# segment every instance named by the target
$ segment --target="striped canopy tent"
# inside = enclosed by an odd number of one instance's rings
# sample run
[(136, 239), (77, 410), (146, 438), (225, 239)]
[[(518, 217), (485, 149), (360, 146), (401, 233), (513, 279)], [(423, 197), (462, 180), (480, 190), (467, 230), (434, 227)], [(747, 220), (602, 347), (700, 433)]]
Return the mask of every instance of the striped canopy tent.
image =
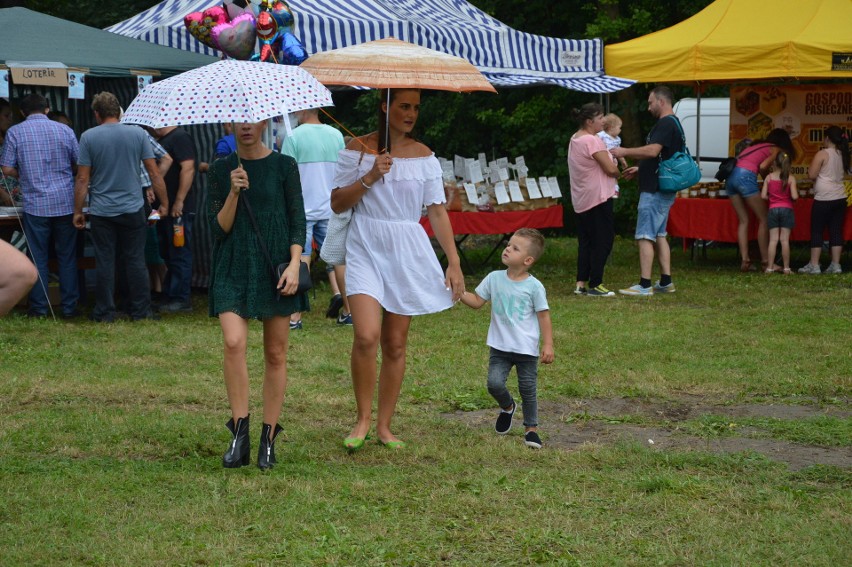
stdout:
[[(462, 0), (287, 0), (295, 20), (293, 32), (304, 44), (309, 55), (320, 52), (390, 37), (467, 59), (474, 65), (497, 87), (515, 87), (537, 85), (555, 85), (588, 93), (609, 93), (629, 87), (634, 81), (606, 76), (603, 67), (603, 42), (599, 39), (572, 40), (546, 37), (517, 31)], [(215, 55), (220, 52), (197, 41), (184, 26), (183, 19), (185, 15), (221, 4), (215, 0), (165, 0), (159, 4), (107, 29), (115, 33), (186, 50)]]

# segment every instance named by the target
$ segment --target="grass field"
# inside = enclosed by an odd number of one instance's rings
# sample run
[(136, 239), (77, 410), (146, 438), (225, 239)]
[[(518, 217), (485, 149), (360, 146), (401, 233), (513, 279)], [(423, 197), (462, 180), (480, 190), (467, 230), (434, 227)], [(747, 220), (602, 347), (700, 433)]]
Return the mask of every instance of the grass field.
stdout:
[[(852, 411), (852, 276), (789, 276), (740, 273), (733, 248), (712, 249), (694, 262), (680, 249), (673, 254), (676, 294), (646, 298), (585, 299), (572, 295), (576, 240), (553, 237), (535, 273), (547, 286), (555, 333), (556, 362), (540, 369), (539, 388), (542, 451), (525, 449), (518, 425), (506, 438), (493, 434), (494, 404), (485, 390), (487, 310), (474, 311), (459, 305), (449, 312), (416, 318), (412, 326), (407, 373), (394, 428), (409, 448), (394, 452), (374, 444), (351, 456), (340, 447), (355, 418), (347, 361), (352, 332), (323, 317), (330, 293), (319, 284), (303, 331), (291, 335), (290, 382), (275, 470), (221, 469), (229, 415), (221, 373), (221, 338), (217, 321), (206, 316), (206, 297), (195, 296), (195, 312), (139, 323), (54, 322), (13, 316), (0, 320), (0, 406), (5, 417), (0, 432), (0, 562), (4, 565), (429, 565), (844, 565), (852, 554)], [(631, 241), (618, 240), (604, 283), (614, 289), (636, 283), (639, 260)], [(258, 324), (251, 324), (252, 409), (259, 415), (262, 354)], [(795, 467), (785, 457), (786, 450), (803, 452)], [(806, 262), (806, 249), (795, 249), (794, 266)], [(469, 289), (487, 272), (467, 276)], [(473, 261), (484, 258), (485, 249), (470, 250)], [(261, 425), (252, 423), (254, 452)], [(645, 442), (646, 431), (655, 431), (656, 444)], [(780, 452), (757, 450), (771, 442)]]

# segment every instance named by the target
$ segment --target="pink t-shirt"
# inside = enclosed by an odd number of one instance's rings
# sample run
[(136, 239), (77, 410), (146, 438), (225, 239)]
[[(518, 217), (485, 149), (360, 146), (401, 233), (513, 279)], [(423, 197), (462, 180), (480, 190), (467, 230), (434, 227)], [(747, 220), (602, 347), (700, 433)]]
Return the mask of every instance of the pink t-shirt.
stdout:
[(770, 155), (774, 147), (771, 143), (758, 143), (743, 150), (737, 160), (736, 167), (748, 170), (753, 173), (758, 174), (759, 165)]
[(774, 179), (770, 178), (768, 181), (768, 188), (767, 192), (769, 203), (769, 209), (778, 208), (793, 208), (793, 202), (789, 185), (784, 185), (780, 179)]
[[(572, 204), (575, 212), (581, 213), (605, 202), (615, 195), (615, 179), (607, 175), (592, 155), (601, 151), (608, 152), (603, 141), (595, 135), (572, 136), (569, 143), (568, 154), (568, 162)], [(610, 156), (614, 163), (615, 159)]]

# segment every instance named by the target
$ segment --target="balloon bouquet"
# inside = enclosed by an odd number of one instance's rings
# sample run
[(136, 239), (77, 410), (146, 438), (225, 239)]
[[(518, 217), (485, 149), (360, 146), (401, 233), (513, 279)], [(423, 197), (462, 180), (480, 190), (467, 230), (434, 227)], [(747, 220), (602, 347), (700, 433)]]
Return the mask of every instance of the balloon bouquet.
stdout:
[[(257, 5), (252, 5), (249, 0), (228, 1), (200, 12), (194, 12), (185, 16), (184, 21), (185, 26), (194, 37), (204, 44), (219, 50), (229, 57), (241, 60), (270, 61), (290, 65), (298, 65), (307, 58), (304, 46), (292, 33), (293, 16), (288, 5), (283, 0), (263, 0)], [(260, 51), (255, 54), (255, 37)]]

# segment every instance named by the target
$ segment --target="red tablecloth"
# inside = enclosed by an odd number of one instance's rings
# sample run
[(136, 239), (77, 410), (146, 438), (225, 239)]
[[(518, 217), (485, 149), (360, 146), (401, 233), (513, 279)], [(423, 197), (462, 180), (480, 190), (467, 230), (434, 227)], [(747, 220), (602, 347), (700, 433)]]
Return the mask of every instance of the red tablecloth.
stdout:
[[(526, 227), (539, 229), (548, 228), (558, 228), (563, 226), (563, 208), (560, 204), (549, 208), (523, 211), (481, 212), (464, 212), (448, 211), (449, 218), (453, 229), (454, 234), (505, 234), (513, 232), (520, 228)], [(434, 235), (427, 217), (422, 217), (420, 222), (430, 237)]]
[[(678, 237), (726, 242), (737, 242), (737, 229), (738, 223), (735, 211), (728, 199), (677, 198), (671, 209), (667, 226), (667, 230), (670, 235)], [(813, 199), (807, 198), (794, 201), (795, 226), (791, 234), (791, 241), (810, 241), (810, 222)], [(852, 208), (848, 208), (843, 232), (845, 240), (852, 240)], [(749, 239), (756, 239), (757, 221), (752, 214), (749, 226)]]

